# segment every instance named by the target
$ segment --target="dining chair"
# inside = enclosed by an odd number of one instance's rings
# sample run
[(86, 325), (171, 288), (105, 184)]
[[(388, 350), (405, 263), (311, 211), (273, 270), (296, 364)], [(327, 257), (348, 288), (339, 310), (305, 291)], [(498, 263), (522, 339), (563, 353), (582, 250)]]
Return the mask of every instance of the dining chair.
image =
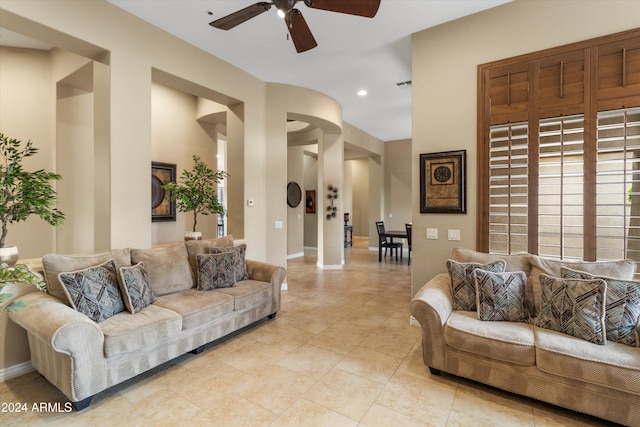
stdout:
[(402, 251), (403, 246), (402, 242), (393, 242), (387, 239), (387, 237), (382, 235), (386, 232), (385, 231), (384, 221), (376, 221), (376, 226), (379, 237), (379, 243), (380, 247), (384, 248), (385, 250), (384, 256), (386, 257), (388, 248), (391, 249), (391, 253), (392, 257), (394, 248), (395, 250), (396, 261), (398, 258), (398, 250)]
[(408, 253), (408, 265), (412, 264), (411, 263), (412, 242), (412, 224), (410, 223), (406, 223), (405, 226), (406, 231), (407, 235)]

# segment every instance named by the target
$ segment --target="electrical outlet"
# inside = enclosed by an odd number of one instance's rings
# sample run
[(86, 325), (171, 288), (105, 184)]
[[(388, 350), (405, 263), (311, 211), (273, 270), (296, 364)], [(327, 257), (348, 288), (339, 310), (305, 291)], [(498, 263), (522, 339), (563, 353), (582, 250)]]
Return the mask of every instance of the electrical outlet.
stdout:
[(448, 240), (451, 241), (460, 241), (460, 230), (458, 229), (449, 229), (448, 232)]
[(426, 231), (426, 238), (429, 239), (437, 240), (438, 238), (438, 229), (436, 228), (427, 228)]

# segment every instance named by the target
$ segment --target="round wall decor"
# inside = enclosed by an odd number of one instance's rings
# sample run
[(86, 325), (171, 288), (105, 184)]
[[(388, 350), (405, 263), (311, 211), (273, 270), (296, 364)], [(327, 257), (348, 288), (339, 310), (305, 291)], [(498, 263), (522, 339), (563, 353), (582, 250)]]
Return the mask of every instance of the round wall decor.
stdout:
[(302, 195), (300, 186), (296, 182), (292, 181), (287, 184), (287, 203), (289, 207), (295, 208), (300, 204)]

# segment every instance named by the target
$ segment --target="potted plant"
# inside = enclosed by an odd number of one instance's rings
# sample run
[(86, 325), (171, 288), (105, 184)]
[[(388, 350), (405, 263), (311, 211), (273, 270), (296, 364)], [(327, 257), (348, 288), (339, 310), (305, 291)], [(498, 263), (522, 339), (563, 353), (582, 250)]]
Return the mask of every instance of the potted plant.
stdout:
[(22, 283), (23, 284), (35, 285), (39, 290), (43, 290), (44, 286), (44, 281), (42, 276), (24, 264), (18, 265), (14, 267), (10, 268), (5, 262), (0, 265), (0, 307), (9, 312), (16, 311), (23, 307), (26, 303), (22, 302), (13, 302), (4, 307), (5, 302), (9, 300), (12, 296), (12, 294), (3, 292), (6, 285)]
[(23, 169), (23, 159), (35, 155), (38, 151), (29, 140), (23, 147), (20, 140), (9, 138), (0, 132), (0, 224), (1, 228), (0, 239), (0, 263), (6, 263), (10, 266), (15, 264), (18, 258), (18, 251), (16, 246), (5, 246), (9, 224), (26, 220), (30, 215), (36, 215), (53, 226), (60, 226), (64, 220), (64, 214), (55, 207), (57, 199), (51, 181), (60, 180), (61, 175), (40, 170), (29, 172)]
[(193, 212), (193, 224), (192, 231), (186, 234), (185, 239), (190, 240), (197, 240), (201, 238), (201, 232), (196, 231), (197, 227), (198, 214), (206, 215), (213, 214), (224, 215), (225, 211), (216, 194), (215, 185), (229, 175), (225, 172), (220, 170), (214, 171), (205, 164), (198, 155), (193, 155), (194, 164), (191, 170), (184, 169), (179, 179), (179, 182), (171, 182), (164, 185), (163, 188), (170, 192), (171, 199), (176, 201), (176, 207), (180, 212)]

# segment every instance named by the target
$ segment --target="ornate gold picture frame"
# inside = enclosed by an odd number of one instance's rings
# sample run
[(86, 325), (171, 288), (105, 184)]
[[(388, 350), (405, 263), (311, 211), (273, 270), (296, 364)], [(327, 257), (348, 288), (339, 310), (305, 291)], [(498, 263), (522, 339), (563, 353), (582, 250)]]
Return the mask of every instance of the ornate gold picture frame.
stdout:
[(466, 213), (466, 150), (420, 154), (420, 213)]

